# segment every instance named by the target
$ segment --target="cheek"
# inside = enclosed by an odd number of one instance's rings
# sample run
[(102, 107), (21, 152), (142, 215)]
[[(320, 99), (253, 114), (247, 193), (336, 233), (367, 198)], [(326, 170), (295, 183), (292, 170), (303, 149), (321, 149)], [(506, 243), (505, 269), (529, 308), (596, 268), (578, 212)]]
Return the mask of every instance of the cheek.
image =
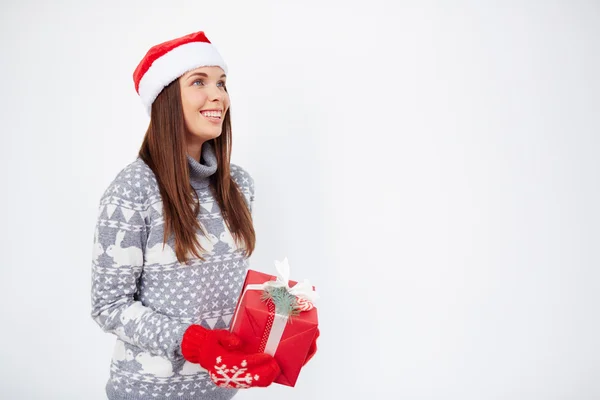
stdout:
[(208, 97), (200, 91), (196, 92), (188, 93), (185, 94), (183, 103), (184, 107), (184, 112), (192, 114), (196, 113), (199, 109), (203, 107)]

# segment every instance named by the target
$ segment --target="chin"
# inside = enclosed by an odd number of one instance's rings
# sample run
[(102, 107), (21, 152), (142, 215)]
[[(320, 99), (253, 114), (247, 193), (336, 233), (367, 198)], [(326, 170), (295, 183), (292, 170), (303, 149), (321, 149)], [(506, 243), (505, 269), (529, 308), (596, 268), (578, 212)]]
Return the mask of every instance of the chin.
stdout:
[(209, 140), (220, 136), (222, 132), (222, 129), (218, 129), (214, 128), (210, 130), (200, 130), (193, 132), (192, 131), (192, 136), (196, 138), (201, 138), (205, 140)]

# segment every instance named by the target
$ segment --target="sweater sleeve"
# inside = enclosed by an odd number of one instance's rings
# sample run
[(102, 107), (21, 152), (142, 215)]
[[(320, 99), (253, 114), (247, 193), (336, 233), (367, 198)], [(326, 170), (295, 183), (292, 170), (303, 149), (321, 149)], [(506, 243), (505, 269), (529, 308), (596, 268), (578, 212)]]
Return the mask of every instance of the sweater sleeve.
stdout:
[(122, 340), (138, 347), (146, 352), (173, 360), (182, 359), (181, 342), (185, 329), (190, 326), (145, 306), (139, 299), (139, 279), (142, 273), (144, 264), (144, 252), (147, 237), (146, 224), (148, 204), (138, 187), (140, 183), (132, 180), (130, 172), (125, 168), (112, 182), (101, 197), (95, 231), (92, 262), (91, 315), (95, 322), (106, 332), (114, 334)]

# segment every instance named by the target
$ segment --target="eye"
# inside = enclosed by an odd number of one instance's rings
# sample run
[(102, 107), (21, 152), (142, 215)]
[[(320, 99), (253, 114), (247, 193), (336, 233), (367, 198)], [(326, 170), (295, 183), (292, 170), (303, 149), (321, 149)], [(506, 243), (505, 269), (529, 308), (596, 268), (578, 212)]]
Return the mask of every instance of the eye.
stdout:
[[(192, 84), (194, 85), (198, 82), (200, 82), (203, 86), (204, 84), (204, 80), (200, 79), (194, 80)], [(219, 81), (218, 84), (221, 84), (221, 87), (226, 88), (226, 82), (224, 81)]]

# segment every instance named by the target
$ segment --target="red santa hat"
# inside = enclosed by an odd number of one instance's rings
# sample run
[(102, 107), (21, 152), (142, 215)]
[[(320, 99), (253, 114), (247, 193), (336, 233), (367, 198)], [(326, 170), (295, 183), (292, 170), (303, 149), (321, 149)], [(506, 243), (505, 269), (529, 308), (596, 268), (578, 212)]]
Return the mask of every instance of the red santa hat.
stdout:
[(152, 104), (162, 89), (185, 73), (196, 68), (204, 66), (220, 66), (227, 75), (227, 67), (221, 56), (202, 31), (200, 31), (161, 43), (150, 48), (133, 73), (134, 86), (150, 116)]

